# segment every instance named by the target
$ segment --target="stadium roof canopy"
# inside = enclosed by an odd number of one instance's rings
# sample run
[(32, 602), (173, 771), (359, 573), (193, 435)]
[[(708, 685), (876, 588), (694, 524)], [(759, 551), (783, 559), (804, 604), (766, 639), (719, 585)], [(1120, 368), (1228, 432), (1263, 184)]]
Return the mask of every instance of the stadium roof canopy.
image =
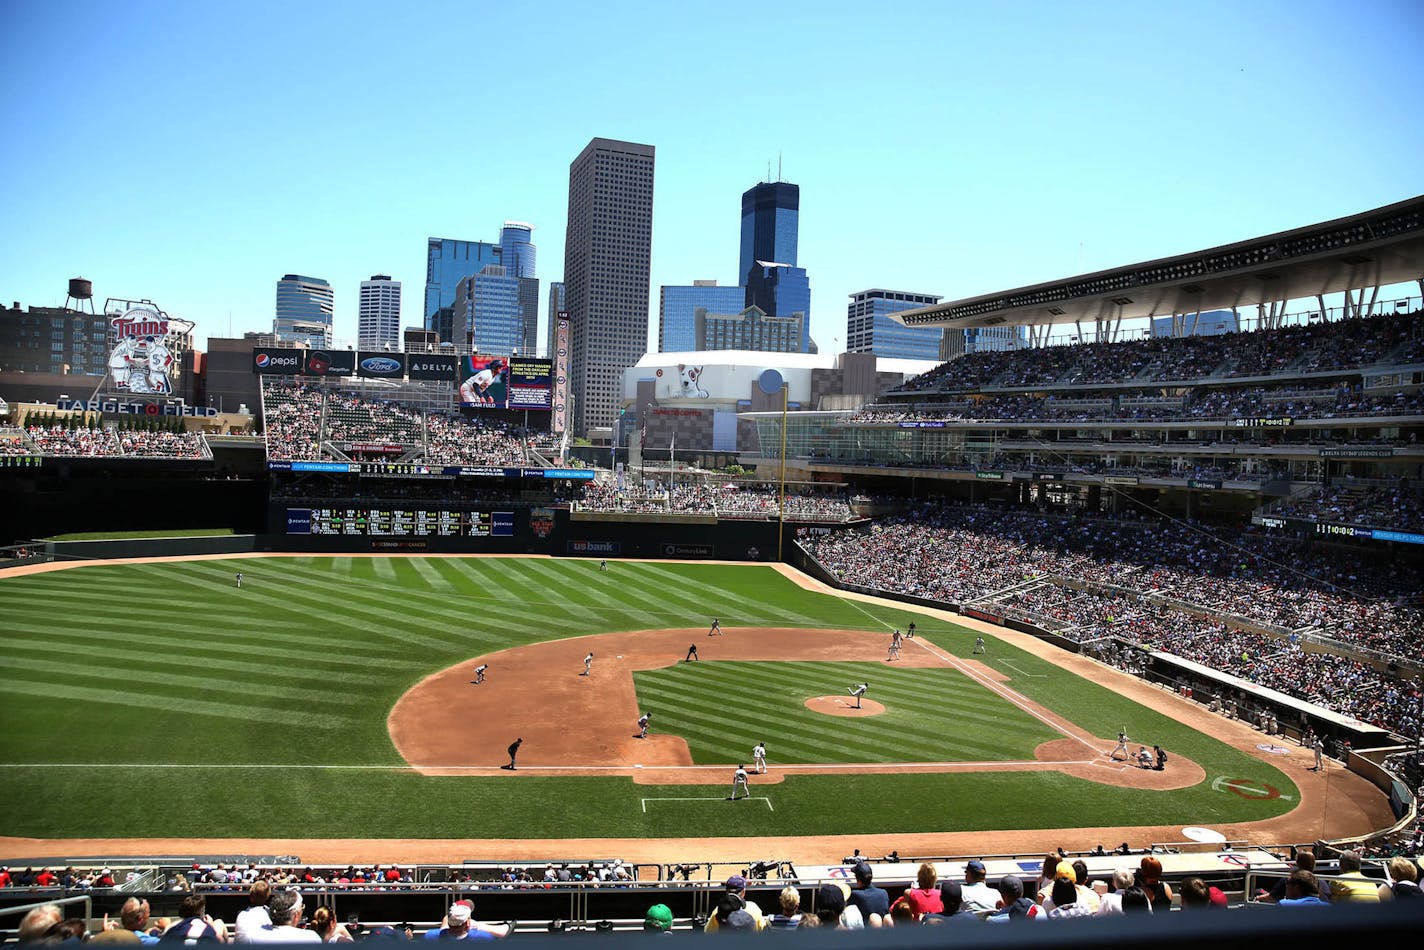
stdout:
[(891, 318), (909, 327), (977, 328), (998, 326), (1112, 322), (1252, 306), (1270, 306), (1288, 301), (1424, 279), (1424, 195), (1356, 215), (1200, 251), (895, 313)]

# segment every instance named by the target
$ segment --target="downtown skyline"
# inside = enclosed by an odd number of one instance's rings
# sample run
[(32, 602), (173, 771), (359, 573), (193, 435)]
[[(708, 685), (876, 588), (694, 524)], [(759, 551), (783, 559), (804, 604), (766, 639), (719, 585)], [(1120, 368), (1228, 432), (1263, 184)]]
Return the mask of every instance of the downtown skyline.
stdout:
[[(776, 104), (754, 109), (761, 95), (750, 55), (734, 51), (743, 15), (622, 2), (600, 18), (573, 4), (539, 3), (541, 31), (512, 30), (519, 11), (438, 4), (414, 14), (364, 4), (244, 5), (244, 16), (153, 2), (122, 10), (105, 4), (19, 0), (0, 11), (14, 53), (0, 69), (0, 112), (17, 145), (0, 156), (10, 226), (0, 238), (0, 293), (27, 306), (61, 305), (69, 277), (93, 279), (98, 297), (151, 297), (173, 315), (196, 321), (198, 340), (271, 328), (273, 282), (288, 272), (323, 277), (335, 290), (335, 338), (355, 340), (359, 284), (378, 272), (403, 283), (402, 326), (417, 324), (429, 237), (487, 238), (491, 222), (518, 219), (535, 224), (544, 284), (562, 280), (569, 163), (592, 137), (644, 142), (658, 148), (650, 272), (650, 349), (656, 349), (658, 287), (707, 278), (734, 286), (741, 193), (779, 175), (801, 187), (799, 263), (812, 279), (811, 335), (823, 351), (845, 349), (847, 295), (868, 287), (907, 287), (953, 299), (1206, 247), (1362, 211), (1424, 192), (1415, 164), (1424, 133), (1405, 120), (1424, 73), (1412, 51), (1424, 28), (1418, 4), (1379, 1), (1351, 10), (1325, 3), (1199, 4), (1186, 14), (1110, 3), (1086, 11), (1025, 2), (1014, 17), (966, 4), (908, 3), (890, 19), (865, 21), (863, 5), (788, 3), (777, 16), (795, 26), (800, 43), (779, 53)], [(509, 43), (486, 52), (487, 72), (522, 71), (520, 122), (466, 129), (456, 118), (473, 100), (423, 72), (459, 51), (462, 37), (509, 28)], [(626, 69), (591, 68), (551, 52), (569, 43), (618, 49)], [(1359, 61), (1341, 63), (1337, 36), (1352, 35)], [(281, 10), (305, 29), (269, 30)], [(300, 113), (311, 126), (292, 138), (287, 122)], [(354, 55), (380, 47), (390, 54), (379, 62)], [(539, 340), (546, 339), (548, 314), (541, 300)], [(141, 60), (112, 54), (141, 47)]]

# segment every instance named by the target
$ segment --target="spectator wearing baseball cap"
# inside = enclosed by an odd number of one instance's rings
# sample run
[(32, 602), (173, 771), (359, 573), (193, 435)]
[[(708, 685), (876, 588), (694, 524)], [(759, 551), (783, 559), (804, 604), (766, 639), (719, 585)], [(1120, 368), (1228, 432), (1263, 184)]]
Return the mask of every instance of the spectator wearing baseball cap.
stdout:
[(838, 883), (824, 883), (818, 888), (816, 902), (816, 916), (821, 926), (837, 929), (847, 929), (842, 916), (847, 909), (846, 900), (846, 893)]
[(704, 929), (704, 933), (714, 933), (726, 926), (730, 915), (736, 911), (744, 910), (756, 920), (755, 931), (765, 930), (766, 923), (759, 906), (754, 902), (746, 901), (746, 880), (741, 874), (734, 874), (725, 881), (725, 893), (718, 902), (714, 913)]
[(856, 883), (850, 894), (848, 901), (859, 909), (867, 927), (877, 928), (884, 926), (889, 916), (890, 904), (887, 891), (873, 884), (873, 870), (870, 864), (863, 861), (855, 865), (854, 872)]
[(997, 908), (1000, 896), (998, 892), (986, 883), (986, 868), (982, 861), (973, 859), (966, 863), (964, 881), (962, 887), (963, 909), (978, 914), (989, 914)]
[(939, 894), (942, 910), (934, 913), (927, 913), (921, 921), (927, 925), (937, 925), (967, 923), (980, 924), (980, 916), (963, 907), (963, 885), (956, 881), (944, 880), (939, 883)]
[(673, 914), (667, 905), (659, 903), (649, 907), (646, 913), (643, 928), (645, 932), (670, 933), (674, 922)]
[(491, 925), (479, 924), (473, 920), (473, 902), (467, 898), (452, 903), (445, 920), (445, 926), (431, 929), (424, 934), (424, 940), (452, 939), (457, 940), (491, 940), (507, 936), (512, 929), (511, 925)]
[(1010, 874), (1001, 879), (999, 883), (1000, 900), (998, 908), (999, 912), (986, 918), (987, 922), (995, 924), (1028, 920), (1044, 921), (1048, 918), (1042, 908), (1031, 899), (1024, 896), (1023, 882), (1018, 876)]

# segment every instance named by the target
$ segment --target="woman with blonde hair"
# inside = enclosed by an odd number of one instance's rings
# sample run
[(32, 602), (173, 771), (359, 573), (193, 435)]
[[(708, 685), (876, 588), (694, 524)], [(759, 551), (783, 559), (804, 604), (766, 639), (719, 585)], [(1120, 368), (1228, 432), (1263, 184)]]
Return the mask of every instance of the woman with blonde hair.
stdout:
[(921, 864), (917, 872), (916, 887), (905, 890), (903, 899), (915, 920), (920, 920), (928, 913), (942, 913), (944, 908), (938, 886), (938, 875), (933, 865), (927, 862)]

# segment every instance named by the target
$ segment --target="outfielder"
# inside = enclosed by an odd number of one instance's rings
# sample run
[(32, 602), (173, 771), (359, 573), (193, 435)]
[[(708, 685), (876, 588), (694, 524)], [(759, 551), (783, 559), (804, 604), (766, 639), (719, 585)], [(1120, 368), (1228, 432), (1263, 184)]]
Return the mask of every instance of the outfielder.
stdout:
[(239, 571), (235, 575), (235, 583), (237, 589), (241, 589), (243, 581), (243, 573)]
[(739, 797), (737, 793), (739, 788), (744, 794), (742, 797), (750, 797), (748, 774), (744, 764), (739, 764), (734, 774), (732, 794), (728, 798), (728, 800), (735, 800)]
[(766, 754), (766, 749), (763, 741), (754, 746), (752, 753), (754, 761), (754, 769), (757, 774), (764, 774), (767, 770), (765, 758)]
[(982, 636), (976, 636), (975, 644), (971, 654), (986, 654), (986, 643)]

